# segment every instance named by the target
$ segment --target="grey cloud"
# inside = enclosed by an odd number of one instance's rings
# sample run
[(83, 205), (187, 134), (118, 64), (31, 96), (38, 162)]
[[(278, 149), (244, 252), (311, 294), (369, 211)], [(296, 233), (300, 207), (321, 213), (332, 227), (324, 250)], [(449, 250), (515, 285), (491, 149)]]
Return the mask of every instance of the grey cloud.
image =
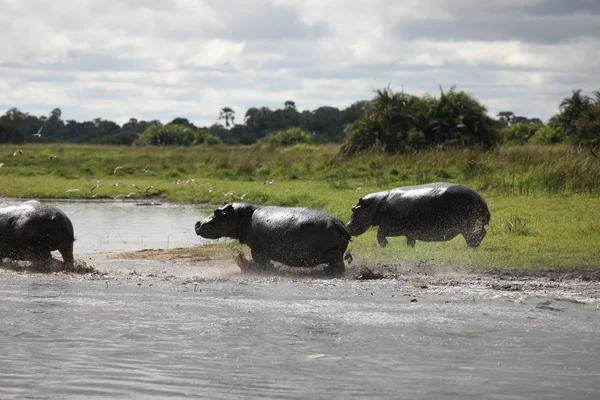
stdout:
[(327, 35), (329, 31), (325, 24), (310, 26), (302, 23), (298, 14), (288, 8), (276, 7), (266, 2), (241, 2), (236, 6), (228, 9), (227, 18), (228, 25), (211, 32), (227, 39), (240, 40), (266, 40), (277, 41), (287, 39), (315, 39)]
[(564, 15), (570, 15), (578, 13), (589, 13), (595, 15), (600, 15), (600, 1), (596, 0), (544, 0), (543, 2), (527, 7), (529, 12), (535, 15), (553, 15), (557, 16)]
[(544, 19), (534, 20), (528, 20), (524, 16), (512, 14), (484, 20), (475, 20), (463, 19), (451, 21), (404, 21), (397, 24), (393, 30), (396, 35), (407, 40), (424, 38), (434, 40), (467, 40), (490, 41), (509, 41), (516, 40), (527, 43), (550, 44), (564, 42), (577, 37), (584, 36), (600, 37), (600, 17), (592, 21), (567, 18), (550, 21)]

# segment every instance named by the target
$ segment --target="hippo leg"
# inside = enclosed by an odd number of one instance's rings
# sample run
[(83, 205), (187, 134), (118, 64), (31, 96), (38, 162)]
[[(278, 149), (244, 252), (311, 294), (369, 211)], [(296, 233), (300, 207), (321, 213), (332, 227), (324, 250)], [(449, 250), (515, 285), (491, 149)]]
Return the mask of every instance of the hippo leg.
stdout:
[(73, 247), (73, 243), (72, 242), (62, 246), (58, 249), (63, 259), (64, 264), (66, 269), (73, 269), (74, 265)]
[(379, 228), (377, 234), (377, 238), (378, 242), (381, 247), (386, 247), (386, 246), (388, 243), (387, 239), (385, 234), (381, 228)]
[(475, 248), (480, 247), (479, 246), (486, 235), (486, 231), (484, 227), (483, 226), (479, 226), (473, 232), (463, 233), (463, 236), (468, 246), (472, 248)]
[(253, 249), (251, 251), (252, 258), (254, 262), (256, 270), (260, 272), (267, 272), (274, 269), (274, 268), (271, 264), (269, 258), (264, 255), (263, 252)]
[(327, 276), (332, 277), (339, 277), (343, 275), (345, 271), (345, 267), (344, 263), (343, 254), (340, 250), (332, 250), (327, 253), (325, 258), (328, 259), (328, 265), (324, 271)]
[(407, 246), (410, 247), (414, 247), (416, 243), (416, 239), (409, 237), (407, 237), (406, 240)]

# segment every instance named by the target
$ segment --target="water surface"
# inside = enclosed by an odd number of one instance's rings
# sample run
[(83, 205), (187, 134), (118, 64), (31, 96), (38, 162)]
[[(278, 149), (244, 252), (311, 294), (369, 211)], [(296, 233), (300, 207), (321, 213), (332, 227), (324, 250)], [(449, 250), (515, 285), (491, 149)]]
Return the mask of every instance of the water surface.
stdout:
[[(158, 204), (147, 201), (67, 201), (43, 200), (44, 203), (55, 205), (67, 214), (73, 223), (76, 239), (74, 246), (74, 253), (79, 254), (103, 252), (112, 252), (133, 251), (147, 249), (168, 249), (182, 247), (190, 247), (207, 241), (196, 235), (194, 229), (194, 225), (197, 220), (204, 218), (212, 213), (212, 209), (192, 205), (172, 204), (166, 203)], [(4, 200), (4, 203), (17, 204), (20, 200)]]

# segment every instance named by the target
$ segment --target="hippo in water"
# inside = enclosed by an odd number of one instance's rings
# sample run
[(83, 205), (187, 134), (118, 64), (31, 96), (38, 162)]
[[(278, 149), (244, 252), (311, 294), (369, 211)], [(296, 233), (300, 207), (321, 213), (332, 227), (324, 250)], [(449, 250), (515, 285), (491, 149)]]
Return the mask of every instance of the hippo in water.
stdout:
[(246, 203), (232, 203), (216, 209), (213, 214), (204, 220), (196, 222), (195, 229), (197, 235), (210, 239), (225, 237), (236, 239), (250, 247), (253, 261), (260, 270), (268, 270), (271, 260), (293, 267), (314, 267), (320, 264), (328, 264), (324, 272), (331, 276), (341, 276), (345, 270), (343, 256), (351, 237), (344, 224), (338, 219), (327, 213), (306, 208), (296, 208), (273, 206), (258, 206)]
[(72, 268), (74, 263), (73, 251), (74, 231), (70, 219), (59, 209), (51, 205), (41, 203), (35, 200), (30, 200), (17, 205), (0, 207), (0, 261), (4, 258), (9, 258), (15, 260), (24, 260), (38, 262), (46, 262), (52, 258), (51, 251), (58, 250), (61, 254), (67, 269)]
[(463, 185), (441, 182), (428, 184), (401, 187), (390, 190), (368, 194), (360, 199), (352, 209), (353, 213), (346, 226), (353, 236), (362, 234), (371, 226), (379, 226), (377, 235), (378, 243), (384, 248), (387, 244), (387, 236), (406, 236), (407, 245), (413, 247), (416, 241), (449, 241), (461, 233), (469, 247), (477, 248), (486, 234), (485, 225), (489, 224), (490, 214), (485, 200), (474, 190)]

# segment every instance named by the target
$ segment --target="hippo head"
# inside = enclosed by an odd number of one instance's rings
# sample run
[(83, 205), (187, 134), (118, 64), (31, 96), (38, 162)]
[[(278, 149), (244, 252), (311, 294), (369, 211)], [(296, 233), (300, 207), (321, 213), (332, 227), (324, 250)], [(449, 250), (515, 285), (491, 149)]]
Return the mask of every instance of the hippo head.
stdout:
[(217, 239), (223, 237), (227, 237), (242, 240), (243, 232), (241, 231), (245, 223), (251, 219), (254, 212), (258, 207), (252, 204), (240, 202), (236, 202), (224, 206), (220, 208), (215, 209), (212, 215), (202, 221), (198, 221), (195, 225), (195, 230), (196, 234), (208, 239)]
[(215, 209), (212, 215), (201, 221), (196, 222), (195, 229), (196, 234), (208, 239), (217, 239), (223, 237), (237, 238), (238, 222), (239, 216), (232, 204), (228, 204), (223, 207)]
[(367, 231), (368, 228), (374, 225), (376, 211), (380, 200), (374, 196), (368, 195), (358, 200), (360, 201), (352, 208), (352, 215), (346, 226), (349, 233), (353, 236), (360, 235)]

